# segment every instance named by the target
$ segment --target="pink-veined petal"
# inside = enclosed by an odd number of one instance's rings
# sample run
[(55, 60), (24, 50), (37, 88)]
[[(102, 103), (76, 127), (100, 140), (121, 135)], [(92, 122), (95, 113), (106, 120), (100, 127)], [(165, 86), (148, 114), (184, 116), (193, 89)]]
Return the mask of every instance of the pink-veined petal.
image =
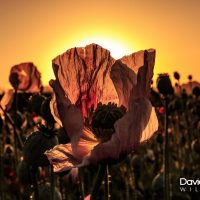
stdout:
[[(71, 104), (70, 100), (69, 99), (64, 93), (63, 89), (61, 88), (60, 84), (57, 79), (56, 81), (51, 80), (50, 83), (50, 84), (54, 91), (56, 100), (53, 98), (50, 105), (51, 111), (56, 121), (61, 124), (62, 121), (62, 126), (63, 126), (66, 132), (70, 138), (72, 143), (73, 142), (78, 141), (80, 136), (82, 132), (83, 126), (83, 121), (82, 116), (80, 111), (75, 105)], [(56, 106), (56, 110), (55, 108)]]
[(55, 172), (59, 172), (63, 171), (68, 170), (79, 165), (84, 157), (89, 155), (91, 151), (98, 143), (98, 142), (94, 137), (92, 133), (89, 129), (85, 128), (84, 128), (79, 141), (74, 141), (70, 144), (63, 144), (55, 146), (54, 148), (45, 152), (45, 154), (48, 158), (50, 162), (53, 166)]
[(52, 149), (46, 151), (45, 154), (50, 162), (53, 166), (54, 172), (60, 172), (68, 170), (72, 168), (78, 164), (79, 162), (74, 156), (72, 152), (71, 144), (59, 144), (61, 145), (57, 145)]
[(114, 86), (110, 77), (110, 73), (111, 67), (115, 61), (110, 55), (109, 51), (95, 44), (91, 44), (83, 48), (74, 48), (70, 49), (61, 55), (57, 56), (53, 61), (53, 65), (54, 73), (61, 86), (64, 91), (65, 95), (67, 95), (71, 102), (80, 108), (84, 117), (89, 117), (88, 113), (90, 109), (97, 107), (98, 102), (106, 103), (111, 102), (118, 103), (118, 96)]
[(95, 146), (99, 143), (95, 137), (94, 136), (92, 132), (92, 131), (85, 127), (84, 128), (80, 137), (80, 140), (77, 142), (72, 142), (72, 145), (73, 153), (76, 157), (77, 158), (80, 160), (81, 160), (86, 156), (88, 156)]
[(155, 50), (153, 49), (148, 49), (150, 50), (140, 51), (127, 56), (125, 56), (115, 62), (111, 70), (110, 76), (114, 84), (119, 97), (119, 102), (120, 106), (121, 104), (128, 108), (128, 104), (130, 96), (132, 90), (134, 85), (136, 85), (137, 81), (138, 77), (137, 76), (138, 71), (141, 67), (144, 70), (146, 70), (145, 73), (142, 73), (142, 81), (139, 85), (138, 83), (137, 86), (141, 88), (138, 90), (140, 94), (136, 94), (136, 91), (134, 94), (139, 97), (143, 94), (142, 96), (150, 97), (149, 96), (150, 88), (150, 84), (153, 74), (153, 70), (155, 59)]
[(110, 75), (111, 78), (115, 86), (116, 90), (118, 94), (119, 99), (119, 103), (120, 105), (124, 105), (127, 109), (128, 107), (128, 102), (130, 94), (134, 84), (136, 84), (137, 75), (136, 74), (133, 70), (127, 67), (128, 66), (124, 64), (120, 61), (122, 60), (117, 60), (112, 67), (112, 69)]

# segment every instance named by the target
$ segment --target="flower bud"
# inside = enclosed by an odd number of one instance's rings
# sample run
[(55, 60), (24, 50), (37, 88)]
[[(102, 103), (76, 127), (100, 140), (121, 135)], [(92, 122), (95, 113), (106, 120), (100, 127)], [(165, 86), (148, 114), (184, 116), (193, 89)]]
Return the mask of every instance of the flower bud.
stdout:
[(161, 107), (162, 105), (161, 97), (160, 97), (159, 93), (155, 91), (152, 89), (151, 88), (150, 99), (150, 100), (153, 106), (156, 107)]
[(32, 166), (47, 166), (50, 164), (47, 158), (44, 154), (45, 151), (51, 149), (56, 145), (58, 144), (58, 142), (57, 138), (54, 134), (49, 131), (50, 132), (39, 131), (35, 131), (37, 132), (33, 132), (27, 139), (24, 145), (23, 154), (24, 152), (24, 158), (27, 163), (28, 164)]
[(166, 74), (159, 74), (159, 76), (157, 80), (157, 87), (160, 93), (165, 97), (169, 95), (172, 95), (174, 92), (174, 90), (172, 86), (171, 81), (168, 74), (164, 73)]
[(188, 80), (191, 81), (192, 81), (192, 75), (188, 75)]
[(180, 78), (180, 74), (178, 72), (174, 72), (174, 78), (177, 80), (181, 79)]

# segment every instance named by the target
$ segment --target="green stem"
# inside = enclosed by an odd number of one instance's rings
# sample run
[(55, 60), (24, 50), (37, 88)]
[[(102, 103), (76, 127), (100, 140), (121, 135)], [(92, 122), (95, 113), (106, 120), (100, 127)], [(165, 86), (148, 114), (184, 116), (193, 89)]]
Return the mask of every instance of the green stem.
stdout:
[(59, 177), (59, 184), (61, 196), (63, 200), (65, 200), (65, 194), (64, 196), (63, 186), (62, 179), (63, 178)]
[(93, 186), (93, 188), (91, 194), (91, 200), (96, 200), (98, 196), (98, 195), (101, 185), (102, 182), (106, 171), (106, 165), (103, 165), (103, 164), (99, 166), (98, 172), (96, 177), (95, 182)]
[(110, 200), (111, 197), (110, 192), (110, 180), (109, 167), (110, 166), (106, 165), (106, 169), (105, 184), (105, 198), (106, 200)]
[(37, 176), (37, 168), (31, 166), (29, 169), (30, 169), (31, 177), (32, 182), (34, 191), (35, 200), (39, 200), (39, 193), (38, 189)]
[(18, 134), (16, 130), (15, 132), (16, 128), (15, 130), (15, 125), (13, 120), (8, 113), (4, 110), (2, 106), (0, 104), (0, 108), (3, 112), (6, 119), (7, 121), (8, 119), (8, 121), (12, 126), (14, 131), (14, 135), (15, 134), (19, 144), (21, 148), (23, 147), (23, 143), (21, 138), (19, 134)]
[(164, 152), (164, 176), (165, 190), (164, 192), (165, 200), (170, 200), (170, 192), (169, 175), (169, 144), (168, 127), (168, 101), (166, 97), (165, 99), (165, 135)]

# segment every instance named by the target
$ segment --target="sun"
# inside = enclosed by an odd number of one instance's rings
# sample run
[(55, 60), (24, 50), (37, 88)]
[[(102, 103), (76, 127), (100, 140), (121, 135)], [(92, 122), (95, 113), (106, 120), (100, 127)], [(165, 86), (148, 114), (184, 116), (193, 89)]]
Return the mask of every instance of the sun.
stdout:
[(89, 44), (94, 43), (95, 43), (110, 51), (113, 58), (118, 59), (124, 56), (129, 54), (133, 52), (125, 45), (121, 42), (116, 40), (115, 39), (102, 37), (94, 36), (95, 37), (86, 38), (78, 42), (77, 45), (79, 47), (83, 47)]

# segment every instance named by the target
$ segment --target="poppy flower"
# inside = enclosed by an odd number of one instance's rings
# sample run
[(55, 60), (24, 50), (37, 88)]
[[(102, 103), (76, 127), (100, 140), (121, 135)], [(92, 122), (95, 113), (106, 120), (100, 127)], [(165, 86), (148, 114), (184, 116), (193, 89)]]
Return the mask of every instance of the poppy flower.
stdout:
[[(100, 162), (101, 160), (110, 159), (118, 160), (121, 155), (130, 152), (143, 142), (151, 138), (154, 133), (158, 128), (158, 123), (155, 111), (149, 100), (151, 80), (153, 75), (153, 70), (155, 58), (155, 50), (151, 49), (134, 53), (117, 60), (111, 57), (109, 51), (95, 44), (91, 44), (83, 48), (73, 48), (53, 59), (53, 68), (56, 79), (49, 82), (54, 91), (55, 95), (51, 103), (51, 111), (56, 121), (60, 123), (64, 128), (70, 139), (70, 143), (57, 145), (52, 149), (45, 152), (51, 164), (53, 164), (55, 172), (65, 171), (74, 167), (79, 167)], [(103, 142), (97, 138), (90, 127), (87, 128), (86, 119), (91, 120), (90, 113), (92, 109), (94, 113), (100, 103), (105, 105), (110, 102), (124, 107), (128, 110), (123, 116), (114, 123), (114, 132), (109, 139)]]
[(40, 89), (42, 85), (41, 81), (41, 77), (40, 73), (37, 68), (33, 63), (29, 62), (25, 63), (23, 63), (16, 65), (14, 65), (11, 69), (10, 73), (9, 80), (14, 89), (16, 89), (27, 92), (34, 93), (40, 92)]

